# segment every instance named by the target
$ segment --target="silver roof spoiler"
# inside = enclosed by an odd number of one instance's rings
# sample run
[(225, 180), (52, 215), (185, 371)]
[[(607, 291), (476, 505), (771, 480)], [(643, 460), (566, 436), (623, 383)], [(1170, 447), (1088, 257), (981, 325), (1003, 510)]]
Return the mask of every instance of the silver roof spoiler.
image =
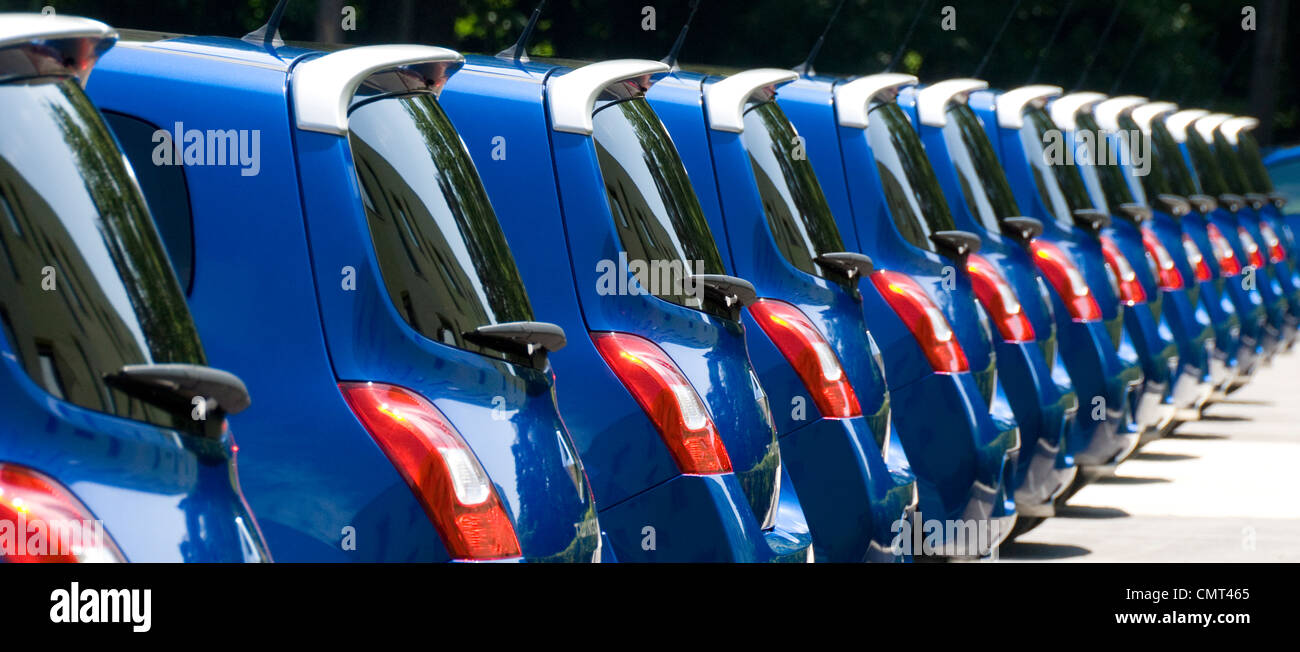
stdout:
[(1091, 110), (1093, 106), (1107, 98), (1105, 94), (1097, 92), (1088, 92), (1084, 91), (1066, 94), (1054, 100), (1049, 107), (1049, 114), (1053, 122), (1059, 128), (1071, 131), (1077, 129), (1077, 115), (1084, 111)]
[(548, 79), (546, 92), (550, 111), (552, 128), (556, 131), (586, 135), (592, 134), (594, 130), (592, 115), (595, 102), (604, 90), (617, 83), (658, 74), (670, 72), (669, 65), (657, 61), (634, 59), (616, 59), (588, 64)]
[(833, 91), (838, 124), (844, 127), (864, 129), (868, 127), (868, 115), (872, 103), (883, 94), (892, 93), (905, 86), (915, 85), (918, 81), (915, 76), (899, 73), (881, 73), (861, 77), (836, 84)]
[(1246, 116), (1236, 116), (1224, 121), (1220, 126), (1219, 130), (1233, 147), (1238, 144), (1240, 132), (1253, 130), (1258, 127), (1259, 123), (1257, 118)]
[(950, 102), (965, 102), (971, 92), (988, 88), (988, 83), (983, 80), (964, 78), (955, 78), (928, 85), (916, 92), (916, 102), (919, 119), (922, 125), (941, 127), (946, 124), (946, 112)]
[(1212, 145), (1214, 141), (1214, 132), (1218, 127), (1232, 116), (1224, 113), (1211, 113), (1196, 120), (1193, 125), (1203, 140)]
[(1185, 143), (1187, 136), (1187, 130), (1193, 122), (1204, 116), (1209, 115), (1208, 111), (1200, 109), (1184, 109), (1173, 114), (1166, 119), (1166, 125), (1175, 141), (1179, 143)]
[(449, 75), (463, 64), (463, 56), (455, 51), (435, 46), (394, 44), (356, 47), (337, 51), (299, 63), (291, 71), (290, 87), (297, 127), (302, 130), (342, 135), (347, 133), (348, 109), (357, 90), (370, 77), (380, 72), (400, 71), (413, 78), (421, 81), (436, 92)]
[(0, 72), (39, 75), (63, 74), (76, 76), (84, 86), (94, 64), (102, 53), (114, 44), (118, 37), (117, 32), (102, 22), (78, 17), (29, 13), (0, 13), (0, 50), (19, 48), (27, 49), (36, 56), (0, 58)]
[(740, 133), (744, 130), (743, 116), (745, 104), (757, 93), (766, 89), (774, 92), (776, 87), (797, 79), (799, 74), (792, 70), (771, 68), (760, 68), (747, 70), (731, 75), (707, 85), (704, 91), (704, 100), (711, 130)]
[(1138, 106), (1148, 103), (1147, 97), (1129, 95), (1110, 98), (1097, 104), (1093, 108), (1093, 113), (1101, 129), (1108, 131), (1119, 131), (1119, 120), (1122, 115), (1131, 111)]
[(1178, 108), (1176, 104), (1169, 102), (1151, 102), (1132, 109), (1131, 116), (1143, 133), (1150, 134), (1153, 121), (1176, 112)]
[(996, 101), (996, 113), (999, 126), (1003, 128), (1018, 129), (1023, 126), (1023, 112), (1026, 107), (1032, 105), (1039, 107), (1044, 106), (1049, 99), (1061, 96), (1064, 91), (1061, 87), (1049, 85), (1028, 85), (1009, 90), (998, 95)]

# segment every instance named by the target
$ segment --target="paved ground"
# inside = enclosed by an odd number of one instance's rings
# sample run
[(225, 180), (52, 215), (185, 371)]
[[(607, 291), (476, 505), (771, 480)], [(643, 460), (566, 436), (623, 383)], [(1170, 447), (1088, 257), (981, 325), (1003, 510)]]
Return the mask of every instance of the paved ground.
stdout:
[(1294, 351), (1278, 356), (1270, 366), (1258, 369), (1250, 383), (1205, 411), (1202, 421), (1182, 424), (1172, 436), (1151, 443), (1119, 467), (1117, 475), (1084, 488), (1070, 502), (1070, 506), (1001, 551), (1001, 560), (1223, 562), (1287, 561), (1300, 563), (1300, 353)]

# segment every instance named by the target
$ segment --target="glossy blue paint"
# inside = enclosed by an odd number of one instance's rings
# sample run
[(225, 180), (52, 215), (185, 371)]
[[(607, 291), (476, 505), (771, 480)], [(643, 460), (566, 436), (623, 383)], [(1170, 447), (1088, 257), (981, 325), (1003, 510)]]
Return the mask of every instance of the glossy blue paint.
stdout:
[[(245, 490), (278, 559), (296, 561), (442, 561), (450, 557), (415, 496), (345, 403), (337, 384), (341, 381), (373, 381), (403, 386), (426, 396), (460, 432), (486, 471), (515, 529), (524, 559), (581, 561), (599, 557), (599, 533), (593, 499), (553, 401), (551, 372), (430, 340), (412, 328), (389, 299), (371, 238), (348, 137), (296, 129), (289, 100), (293, 66), (321, 53), (283, 47), (272, 53), (234, 38), (185, 38), (123, 49), (108, 59), (90, 89), (103, 108), (167, 128), (181, 122), (188, 129), (248, 129), (260, 132), (261, 172), (245, 177), (233, 166), (186, 166), (194, 230), (195, 274), (189, 301), (213, 360), (242, 376), (260, 400), (234, 423), (241, 431), (241, 469)], [(352, 550), (340, 544), (348, 533), (355, 537)], [(341, 282), (352, 270), (355, 289)]]
[[(840, 418), (822, 416), (803, 382), (747, 310), (745, 319), (750, 358), (774, 408), (784, 468), (794, 481), (817, 548), (819, 561), (892, 561), (903, 557), (890, 552), (894, 523), (906, 517), (912, 506), (915, 482), (898, 447), (889, 450), (890, 402), (882, 368), (878, 367), (856, 283), (842, 283), (795, 267), (776, 244), (760, 195), (744, 135), (709, 128), (703, 102), (703, 90), (722, 78), (680, 71), (657, 82), (646, 96), (672, 137), (698, 194), (728, 272), (752, 282), (760, 298), (779, 300), (793, 305), (808, 317), (835, 352), (859, 402), (863, 416)], [(802, 246), (815, 249), (805, 234)], [(783, 158), (783, 166), (797, 164)], [(799, 184), (786, 175), (786, 183)], [(807, 192), (821, 193), (815, 186)]]
[[(627, 254), (615, 226), (592, 136), (552, 130), (545, 101), (546, 80), (569, 69), (547, 64), (523, 64), (486, 57), (470, 57), (466, 66), (449, 80), (440, 98), (478, 165), (530, 294), (546, 309), (540, 317), (565, 326), (570, 345), (551, 356), (560, 376), (556, 398), (586, 464), (606, 532), (620, 561), (777, 561), (807, 558), (812, 541), (792, 482), (777, 482), (783, 470), (774, 427), (764, 403), (762, 388), (754, 383), (743, 324), (647, 294), (603, 294), (598, 286), (602, 261), (615, 262)], [(707, 476), (681, 475), (651, 421), (601, 358), (587, 332), (628, 332), (653, 341), (671, 357), (706, 405), (725, 445), (736, 473)], [(499, 142), (507, 145), (505, 157), (492, 155)]]
[(994, 348), (967, 276), (953, 271), (952, 262), (907, 243), (899, 233), (887, 206), (866, 130), (841, 127), (835, 118), (832, 90), (836, 78), (802, 78), (778, 89), (777, 101), (799, 133), (848, 248), (872, 256), (876, 269), (904, 273), (919, 283), (943, 313), (966, 354), (972, 372), (935, 373), (911, 332), (872, 284), (860, 287), (867, 321), (882, 350), (897, 431), (917, 479), (921, 514), (927, 519), (983, 518), (1010, 526), (1016, 513), (1009, 483), (1014, 457), (1020, 450), (1019, 431), (995, 379)]

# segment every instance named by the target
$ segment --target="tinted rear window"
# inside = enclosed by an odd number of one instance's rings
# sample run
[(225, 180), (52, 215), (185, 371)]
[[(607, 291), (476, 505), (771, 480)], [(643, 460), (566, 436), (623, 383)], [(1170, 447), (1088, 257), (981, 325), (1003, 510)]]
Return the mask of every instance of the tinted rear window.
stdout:
[(1222, 194), (1231, 192), (1229, 184), (1220, 167), (1209, 147), (1195, 128), (1188, 128), (1187, 133), (1187, 147), (1201, 185), (1206, 193), (1217, 196)]
[(390, 96), (357, 105), (349, 117), (350, 141), (373, 245), (391, 301), (410, 326), (429, 339), (496, 357), (508, 355), (467, 341), (464, 335), (483, 325), (533, 319), (532, 309), (505, 239), (474, 166), (456, 131), (431, 95), (421, 94)]
[(1247, 173), (1256, 192), (1269, 192), (1274, 189), (1267, 169), (1264, 164), (1257, 142), (1248, 131), (1242, 130), (1238, 135), (1238, 143), (1237, 152), (1241, 157)]
[(867, 134), (877, 166), (887, 203), (896, 226), (905, 239), (913, 245), (934, 252), (938, 250), (928, 237), (933, 233), (956, 228), (931, 166), (918, 137), (907, 118), (894, 102), (880, 104), (872, 109), (869, 115)]
[(988, 230), (994, 233), (1000, 233), (1000, 219), (1019, 215), (1009, 183), (987, 136), (973, 111), (966, 104), (955, 104), (947, 112), (948, 119), (942, 130), (948, 152), (954, 164), (963, 195), (972, 215)]
[(89, 409), (172, 427), (189, 428), (188, 419), (150, 406), (109, 386), (103, 379), (126, 365), (169, 362), (203, 364), (204, 358), (198, 335), (145, 203), (132, 180), (114, 140), (94, 109), (74, 81), (33, 80), (0, 85), (0, 114), (5, 116), (0, 133), (0, 321), (9, 345), (31, 378), (53, 396)]
[(1132, 132), (1126, 131), (1109, 135), (1102, 131), (1091, 114), (1081, 113), (1077, 119), (1076, 141), (1078, 145), (1076, 155), (1080, 174), (1095, 206), (1114, 214), (1122, 203), (1146, 202), (1140, 184), (1136, 184), (1137, 196), (1125, 177), (1129, 174), (1136, 175), (1136, 170), (1130, 165), (1127, 174), (1121, 163), (1132, 162), (1128, 157), (1132, 151), (1129, 137)]
[(768, 224), (779, 249), (793, 266), (810, 274), (820, 274), (813, 260), (821, 254), (844, 251), (843, 241), (808, 157), (795, 155), (799, 142), (795, 131), (775, 102), (768, 101), (750, 107), (744, 115), (744, 139)]
[[(595, 146), (610, 208), (621, 243), (630, 261), (672, 265), (686, 273), (725, 274), (721, 258), (682, 162), (666, 131), (645, 100), (638, 98), (605, 102), (593, 115)], [(640, 285), (661, 298), (692, 308), (710, 308), (697, 297), (678, 291), (686, 289), (674, 279), (666, 285), (639, 275)]]
[(1020, 130), (1021, 141), (1030, 164), (1034, 180), (1044, 203), (1061, 225), (1073, 226), (1073, 210), (1093, 208), (1077, 169), (1073, 165), (1053, 164), (1045, 147), (1060, 133), (1045, 112), (1039, 108), (1028, 108), (1024, 114), (1024, 123)]

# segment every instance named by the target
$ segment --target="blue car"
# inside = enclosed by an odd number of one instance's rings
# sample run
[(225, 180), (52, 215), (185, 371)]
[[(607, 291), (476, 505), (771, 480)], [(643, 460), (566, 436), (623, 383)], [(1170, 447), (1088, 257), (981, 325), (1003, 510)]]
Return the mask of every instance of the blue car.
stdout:
[[(848, 237), (846, 247), (874, 259), (872, 283), (876, 292), (864, 292), (864, 309), (883, 354), (897, 430), (918, 481), (920, 512), (925, 521), (980, 520), (999, 536), (987, 544), (994, 546), (1011, 533), (1017, 515), (1013, 481), (1020, 446), (1018, 425), (998, 375), (988, 314), (979, 307), (969, 274), (959, 273), (979, 243), (977, 237), (954, 229), (926, 156), (903, 110), (893, 101), (899, 89), (917, 83), (913, 76), (884, 73), (850, 80), (808, 75), (778, 89), (778, 102), (802, 138), (840, 232)], [(951, 530), (945, 528), (940, 546), (952, 546)], [(943, 229), (934, 229), (932, 220), (947, 220)]]
[(226, 419), (250, 405), (249, 393), (238, 377), (207, 366), (207, 354), (145, 202), (111, 134), (81, 88), (98, 60), (115, 42), (118, 34), (102, 23), (80, 18), (31, 14), (0, 14), (0, 235), (0, 525), (0, 562), (215, 562), (270, 561), (257, 527), (240, 491), (235, 470), (236, 445)]
[[(1257, 185), (1273, 189), (1270, 195), (1293, 233), (1300, 240), (1300, 147), (1290, 147), (1274, 151), (1266, 157), (1262, 157), (1259, 146), (1251, 136), (1243, 129), (1238, 148), (1247, 156), (1247, 160), (1254, 160), (1254, 175)], [(1299, 250), (1295, 255), (1300, 256)]]
[(555, 395), (589, 473), (604, 530), (619, 561), (808, 561), (815, 557), (808, 522), (781, 451), (767, 395), (749, 358), (741, 311), (756, 300), (754, 286), (727, 271), (679, 154), (643, 94), (669, 66), (646, 60), (616, 60), (570, 66), (503, 55), (473, 57), (446, 85), (441, 100), (476, 161), (528, 290), (570, 335), (570, 345), (553, 357), (560, 376)]
[(531, 302), (467, 151), (436, 100), (440, 88), (463, 61), (458, 52), (415, 44), (358, 47), (329, 52), (284, 47), (261, 39), (145, 37), (112, 50), (90, 87), (135, 169), (213, 360), (240, 374), (260, 400), (234, 423), (241, 431), (243, 486), (276, 558), (294, 561), (596, 561), (603, 551), (595, 505), (580, 458), (555, 406), (549, 354), (562, 348), (566, 334), (554, 324), (536, 321)]
[(1142, 429), (1152, 425), (1150, 404), (1159, 403), (1159, 393), (1145, 390), (1145, 379), (1137, 350), (1127, 329), (1117, 287), (1112, 285), (1098, 235), (1109, 219), (1091, 208), (1076, 175), (1067, 202), (1065, 182), (1074, 170), (1054, 168), (1042, 155), (1042, 131), (1055, 128), (1044, 109), (1045, 100), (1057, 91), (1053, 86), (1050, 92), (999, 93), (983, 89), (970, 92), (967, 103), (978, 118), (1005, 172), (1018, 206), (1043, 226), (1022, 232), (1021, 237), (1040, 272), (1048, 279), (1064, 358), (1080, 400), (1080, 416), (1067, 448), (1080, 468), (1076, 489), (1085, 481), (1110, 473), (1137, 445)]
[(726, 270), (753, 283), (758, 299), (744, 311), (749, 355), (774, 409), (783, 463), (798, 491), (820, 561), (894, 561), (908, 558), (892, 549), (895, 523), (910, 519), (915, 499), (915, 481), (900, 442), (891, 432), (891, 404), (878, 349), (867, 327), (859, 284), (873, 271), (869, 257), (847, 251), (810, 163), (797, 153), (797, 134), (774, 100), (775, 88), (798, 77), (793, 71), (755, 68), (724, 77), (679, 71), (657, 82), (646, 95), (678, 149), (707, 216)]

